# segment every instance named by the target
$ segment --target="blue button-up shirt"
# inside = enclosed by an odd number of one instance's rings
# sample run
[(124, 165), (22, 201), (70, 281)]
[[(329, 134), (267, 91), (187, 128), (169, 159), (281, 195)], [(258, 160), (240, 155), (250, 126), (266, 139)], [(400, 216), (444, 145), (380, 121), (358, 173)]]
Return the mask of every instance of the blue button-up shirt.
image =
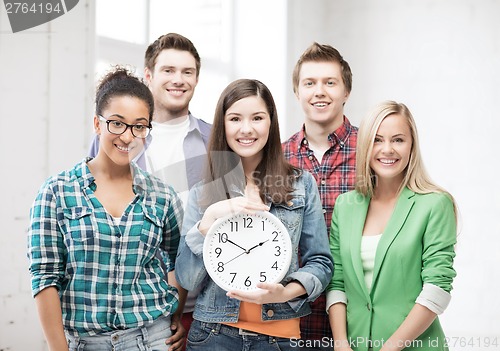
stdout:
[(64, 327), (72, 335), (93, 335), (108, 331), (138, 327), (153, 321), (160, 316), (174, 313), (178, 304), (177, 290), (167, 284), (156, 253), (160, 248), (166, 252), (170, 261), (175, 262), (183, 214), (182, 205), (174, 190), (132, 164), (134, 198), (116, 223), (95, 196), (96, 185), (87, 165), (88, 158), (73, 168), (47, 180), (40, 190), (31, 209), (31, 221), (28, 238), (28, 255), (32, 280), (32, 291), (34, 296), (46, 287), (55, 286), (60, 293)]

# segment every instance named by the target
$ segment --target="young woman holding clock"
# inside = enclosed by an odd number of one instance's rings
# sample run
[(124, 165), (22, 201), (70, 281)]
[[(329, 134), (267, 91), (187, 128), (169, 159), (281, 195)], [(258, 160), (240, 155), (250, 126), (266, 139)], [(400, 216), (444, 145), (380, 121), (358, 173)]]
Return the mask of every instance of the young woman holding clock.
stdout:
[[(207, 173), (204, 180), (190, 191), (175, 269), (178, 282), (187, 290), (202, 286), (194, 312), (194, 321), (188, 335), (187, 350), (292, 350), (294, 343), (290, 340), (300, 338), (299, 319), (310, 312), (309, 305), (325, 289), (332, 274), (333, 262), (329, 251), (323, 214), (316, 184), (312, 176), (289, 165), (282, 155), (276, 106), (269, 89), (258, 80), (242, 79), (233, 82), (223, 91), (217, 105), (209, 147)], [(287, 249), (279, 237), (284, 233), (290, 237), (291, 250)], [(281, 268), (285, 277), (274, 282), (270, 277)], [(220, 259), (213, 267), (205, 264), (211, 260), (203, 254)], [(290, 253), (290, 265), (285, 265), (279, 258)], [(215, 240), (204, 246), (210, 235), (215, 235)], [(233, 289), (222, 289), (224, 281)], [(266, 240), (263, 231), (272, 233)], [(272, 216), (261, 215), (268, 211)], [(214, 233), (214, 227), (221, 230)]]

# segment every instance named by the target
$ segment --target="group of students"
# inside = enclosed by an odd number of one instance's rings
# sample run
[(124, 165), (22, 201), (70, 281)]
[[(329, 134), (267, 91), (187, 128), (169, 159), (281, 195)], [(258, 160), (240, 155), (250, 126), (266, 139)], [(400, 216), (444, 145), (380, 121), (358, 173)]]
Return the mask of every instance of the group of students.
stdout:
[[(41, 188), (31, 209), (28, 248), (33, 295), (49, 350), (298, 350), (447, 350), (445, 338), (437, 316), (448, 306), (454, 273), (453, 264), (456, 235), (456, 205), (451, 195), (432, 182), (423, 168), (414, 118), (405, 105), (390, 100), (377, 105), (357, 130), (343, 114), (351, 90), (352, 74), (348, 64), (334, 47), (314, 43), (300, 56), (293, 73), (293, 89), (306, 117), (302, 129), (281, 144), (276, 104), (267, 86), (256, 79), (238, 79), (227, 86), (221, 94), (214, 113), (213, 126), (191, 115), (189, 105), (199, 78), (201, 60), (191, 40), (171, 32), (151, 43), (145, 54), (145, 83), (123, 68), (116, 68), (102, 79), (96, 90), (94, 125), (96, 136), (89, 156), (73, 168), (48, 179)], [(224, 291), (210, 278), (203, 263), (203, 239), (216, 220), (229, 214), (249, 213), (264, 211), (279, 215), (292, 240), (292, 264), (280, 283), (261, 283), (257, 291)]]

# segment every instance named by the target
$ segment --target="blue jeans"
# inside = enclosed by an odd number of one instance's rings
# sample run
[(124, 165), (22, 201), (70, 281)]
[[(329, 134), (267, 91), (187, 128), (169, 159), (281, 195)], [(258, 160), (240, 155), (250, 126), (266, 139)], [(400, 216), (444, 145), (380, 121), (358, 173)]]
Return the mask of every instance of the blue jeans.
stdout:
[(203, 350), (212, 351), (250, 351), (254, 350), (259, 351), (279, 351), (292, 350), (296, 351), (299, 349), (291, 347), (290, 339), (284, 338), (280, 338), (262, 334), (248, 332), (237, 328), (218, 323), (207, 323), (194, 320), (190, 328), (187, 339), (187, 346), (186, 351), (199, 351)]
[(151, 324), (141, 327), (118, 331), (109, 332), (93, 336), (77, 337), (66, 334), (70, 351), (132, 351), (136, 350), (145, 351), (167, 351), (169, 346), (165, 344), (165, 340), (169, 338), (172, 334), (170, 327), (170, 317), (163, 316), (159, 318)]

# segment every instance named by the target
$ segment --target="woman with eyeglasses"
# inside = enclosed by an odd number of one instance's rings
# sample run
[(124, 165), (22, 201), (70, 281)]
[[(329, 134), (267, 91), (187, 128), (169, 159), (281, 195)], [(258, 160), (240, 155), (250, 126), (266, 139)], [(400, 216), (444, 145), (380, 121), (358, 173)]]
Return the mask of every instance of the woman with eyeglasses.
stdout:
[[(28, 251), (33, 293), (44, 333), (50, 350), (173, 350), (180, 347), (183, 330), (179, 320), (186, 291), (178, 287), (173, 270), (177, 252), (183, 215), (182, 204), (173, 189), (142, 170), (131, 161), (140, 153), (150, 131), (154, 103), (150, 90), (138, 79), (123, 68), (118, 68), (106, 75), (97, 87), (94, 129), (100, 137), (100, 149), (95, 159), (87, 158), (71, 169), (48, 179), (41, 188), (31, 209), (31, 221), (28, 238)], [(160, 262), (160, 250), (170, 263), (167, 283)]]

